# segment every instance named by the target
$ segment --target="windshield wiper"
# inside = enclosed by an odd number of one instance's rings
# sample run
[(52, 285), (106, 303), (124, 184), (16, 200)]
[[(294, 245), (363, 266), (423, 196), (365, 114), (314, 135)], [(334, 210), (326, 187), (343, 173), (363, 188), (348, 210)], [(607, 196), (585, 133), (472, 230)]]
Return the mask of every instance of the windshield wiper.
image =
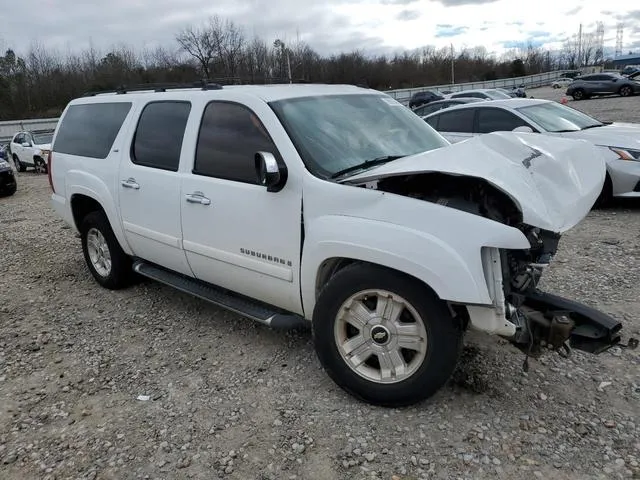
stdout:
[(361, 170), (375, 166), (384, 164), (397, 159), (404, 157), (406, 155), (388, 155), (374, 158), (349, 167), (338, 171), (331, 175), (330, 178), (333, 179), (343, 176), (354, 171)]
[(601, 127), (605, 125), (606, 124), (602, 123), (600, 124), (596, 124), (583, 127), (581, 130), (585, 130), (593, 128)]

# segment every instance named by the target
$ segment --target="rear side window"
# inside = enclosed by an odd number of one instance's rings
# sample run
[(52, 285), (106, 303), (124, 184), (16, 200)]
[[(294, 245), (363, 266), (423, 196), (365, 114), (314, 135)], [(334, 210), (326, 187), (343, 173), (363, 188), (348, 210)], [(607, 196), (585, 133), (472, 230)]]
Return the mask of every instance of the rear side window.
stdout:
[(473, 129), (474, 115), (475, 109), (462, 109), (442, 113), (439, 116), (438, 130), (444, 132), (449, 132), (472, 133)]
[(62, 120), (53, 147), (53, 151), (61, 153), (102, 159), (106, 158), (121, 127), (132, 105), (130, 102), (114, 102), (112, 103), (101, 103), (74, 105), (70, 106)]
[(191, 107), (190, 102), (176, 101), (163, 101), (146, 104), (140, 116), (131, 149), (131, 159), (133, 163), (144, 166), (166, 170), (177, 171), (179, 163), (183, 139)]

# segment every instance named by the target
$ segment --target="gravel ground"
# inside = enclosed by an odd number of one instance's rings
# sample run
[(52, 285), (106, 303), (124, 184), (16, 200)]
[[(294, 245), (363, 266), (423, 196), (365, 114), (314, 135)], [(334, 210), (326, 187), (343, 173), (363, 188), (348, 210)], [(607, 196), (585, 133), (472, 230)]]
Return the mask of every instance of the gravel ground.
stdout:
[(600, 120), (605, 121), (630, 122), (640, 122), (640, 96), (637, 96), (625, 98), (618, 96), (595, 97), (587, 100), (575, 101), (572, 98), (565, 95), (566, 88), (554, 89), (550, 87), (543, 87), (527, 90), (527, 96), (537, 98), (560, 101), (564, 95), (567, 99), (568, 106), (575, 108)]
[[(159, 284), (144, 282), (124, 291), (110, 292), (96, 285), (83, 262), (79, 241), (49, 208), (47, 176), (28, 172), (19, 174), (19, 190), (14, 196), (0, 201), (0, 479), (217, 479), (315, 479), (530, 478), (583, 479), (640, 478), (640, 352), (617, 348), (598, 356), (576, 352), (566, 361), (555, 354), (531, 361), (529, 373), (522, 372), (524, 355), (503, 340), (470, 334), (461, 364), (451, 383), (426, 402), (408, 409), (378, 409), (356, 401), (336, 387), (319, 367), (308, 332), (278, 333)], [(563, 239), (558, 257), (544, 280), (545, 288), (595, 306), (623, 321), (627, 335), (640, 336), (640, 221), (640, 203), (626, 203), (592, 213)], [(610, 100), (575, 102), (587, 109)]]

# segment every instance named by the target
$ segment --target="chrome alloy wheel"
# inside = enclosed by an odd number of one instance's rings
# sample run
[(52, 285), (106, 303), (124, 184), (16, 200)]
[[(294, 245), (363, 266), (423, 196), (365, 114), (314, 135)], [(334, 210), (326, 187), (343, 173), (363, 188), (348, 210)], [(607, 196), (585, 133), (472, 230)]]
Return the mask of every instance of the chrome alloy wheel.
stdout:
[(352, 370), (365, 379), (378, 383), (387, 384), (400, 382), (412, 376), (424, 362), (427, 350), (427, 332), (421, 317), (410, 303), (399, 295), (383, 290), (374, 289), (358, 292), (347, 299), (340, 307), (334, 326), (334, 338), (341, 357)]
[(94, 268), (100, 276), (106, 277), (111, 273), (112, 264), (110, 251), (106, 240), (101, 232), (95, 228), (91, 228), (87, 233), (87, 248), (90, 260)]

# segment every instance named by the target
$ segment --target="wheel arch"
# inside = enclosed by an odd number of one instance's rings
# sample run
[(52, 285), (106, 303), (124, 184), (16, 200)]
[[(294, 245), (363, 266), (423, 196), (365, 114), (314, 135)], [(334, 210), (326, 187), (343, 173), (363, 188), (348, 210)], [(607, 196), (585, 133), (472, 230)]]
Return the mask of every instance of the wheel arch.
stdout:
[(94, 211), (100, 211), (104, 213), (119, 244), (126, 254), (131, 255), (132, 252), (127, 242), (114, 205), (105, 202), (101, 195), (94, 191), (84, 188), (76, 188), (74, 192), (70, 196), (70, 207), (75, 227), (80, 232), (83, 219), (90, 213)]

